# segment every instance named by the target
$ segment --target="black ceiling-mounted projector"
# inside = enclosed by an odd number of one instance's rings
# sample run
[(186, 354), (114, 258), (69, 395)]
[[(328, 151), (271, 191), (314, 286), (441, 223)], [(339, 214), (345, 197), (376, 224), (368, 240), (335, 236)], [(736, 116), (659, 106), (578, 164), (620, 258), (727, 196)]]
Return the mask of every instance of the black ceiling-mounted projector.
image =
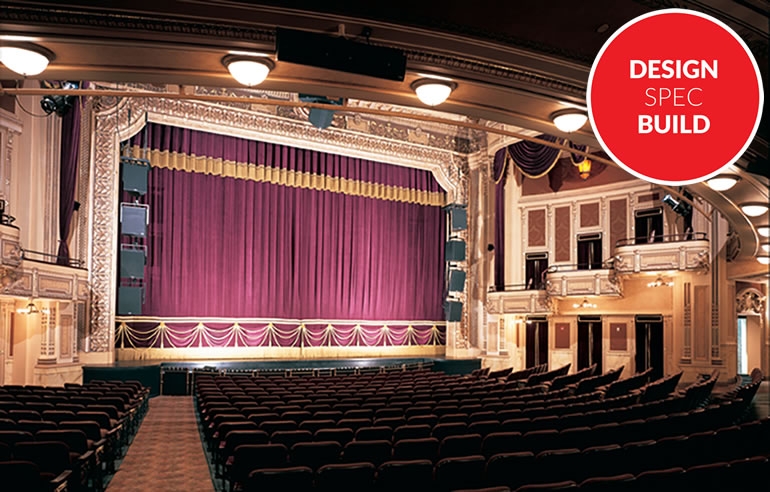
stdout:
[(340, 37), (283, 28), (277, 28), (276, 39), (276, 54), (279, 61), (292, 63), (396, 81), (403, 81), (406, 70), (406, 56), (402, 50), (362, 43)]

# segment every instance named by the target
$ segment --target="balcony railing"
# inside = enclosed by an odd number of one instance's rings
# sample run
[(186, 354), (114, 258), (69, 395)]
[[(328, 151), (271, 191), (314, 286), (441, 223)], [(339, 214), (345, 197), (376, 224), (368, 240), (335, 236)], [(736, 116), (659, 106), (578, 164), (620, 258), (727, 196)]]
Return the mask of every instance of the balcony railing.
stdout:
[(693, 232), (689, 233), (664, 235), (648, 237), (646, 236), (642, 237), (626, 238), (617, 241), (615, 247), (620, 247), (646, 244), (669, 243), (688, 241), (708, 240), (707, 234), (703, 232)]
[(490, 313), (495, 314), (546, 314), (551, 312), (551, 305), (545, 290), (539, 290), (531, 288), (527, 288), (527, 284), (512, 284), (508, 285), (491, 287), (487, 298), (487, 306)]
[(622, 287), (615, 275), (613, 268), (613, 259), (601, 263), (599, 268), (592, 268), (592, 265), (572, 264), (552, 265), (544, 273), (545, 284), (548, 295), (557, 297), (597, 295), (619, 296), (622, 292)]
[(84, 269), (85, 265), (83, 261), (78, 259), (62, 257), (46, 253), (30, 250), (22, 250), (22, 259), (26, 261), (31, 261), (43, 263), (52, 264), (73, 268)]
[(665, 235), (654, 238), (630, 238), (621, 240), (616, 243), (614, 262), (615, 271), (622, 274), (645, 272), (678, 271), (694, 271), (708, 269), (709, 265), (709, 242), (706, 233), (684, 233), (686, 234)]

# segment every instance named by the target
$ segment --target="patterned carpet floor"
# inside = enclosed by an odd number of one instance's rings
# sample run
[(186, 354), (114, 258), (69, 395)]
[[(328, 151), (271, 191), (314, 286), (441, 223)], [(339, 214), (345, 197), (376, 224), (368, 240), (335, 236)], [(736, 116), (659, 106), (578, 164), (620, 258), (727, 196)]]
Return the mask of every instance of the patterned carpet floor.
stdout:
[(107, 488), (108, 492), (178, 491), (203, 492), (213, 492), (214, 488), (197, 426), (192, 397), (188, 396), (159, 396), (150, 400), (150, 408), (125, 458)]

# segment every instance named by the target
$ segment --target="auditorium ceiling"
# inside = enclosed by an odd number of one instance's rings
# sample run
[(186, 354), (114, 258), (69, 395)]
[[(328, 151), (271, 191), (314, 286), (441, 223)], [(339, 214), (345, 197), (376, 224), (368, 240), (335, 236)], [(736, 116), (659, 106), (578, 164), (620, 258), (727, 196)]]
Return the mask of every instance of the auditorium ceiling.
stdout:
[[(275, 53), (276, 26), (344, 36), (361, 42), (401, 48), (407, 55), (407, 74), (401, 82), (283, 62), (279, 62), (259, 89), (279, 98), (290, 99), (300, 93), (346, 98), (349, 103), (433, 114), (416, 97), (409, 85), (424, 74), (446, 76), (458, 83), (456, 89), (435, 115), (484, 124), (497, 121), (512, 128), (561, 135), (549, 120), (552, 112), (569, 107), (585, 108), (585, 90), (592, 60), (606, 39), (622, 24), (647, 11), (670, 7), (689, 8), (709, 13), (731, 26), (744, 38), (759, 62), (767, 88), (768, 49), (770, 4), (767, 0), (574, 0), (439, 2), (338, 0), (334, 2), (302, 0), (171, 0), (162, 2), (145, 0), (75, 0), (65, 3), (53, 0), (17, 1), (5, 0), (0, 7), (0, 40), (22, 40), (42, 45), (56, 54), (55, 60), (39, 78), (50, 80), (83, 80), (152, 85), (170, 91), (194, 90), (235, 91), (241, 89), (221, 62), (224, 55), (245, 51)], [(760, 241), (749, 218), (742, 216), (733, 200), (703, 187), (694, 190), (729, 216), (741, 238), (746, 254), (755, 254)], [(412, 131), (412, 138), (425, 138), (417, 130), (447, 138), (462, 151), (472, 151), (475, 132), (422, 124), (410, 127), (408, 119), (392, 121), (405, 132)], [(768, 174), (768, 116), (766, 112), (759, 132), (741, 165), (759, 174)], [(575, 142), (599, 147), (588, 125), (569, 137)], [(756, 176), (758, 186), (751, 187), (752, 197), (767, 200), (767, 177)], [(17, 77), (0, 64), (0, 81)]]

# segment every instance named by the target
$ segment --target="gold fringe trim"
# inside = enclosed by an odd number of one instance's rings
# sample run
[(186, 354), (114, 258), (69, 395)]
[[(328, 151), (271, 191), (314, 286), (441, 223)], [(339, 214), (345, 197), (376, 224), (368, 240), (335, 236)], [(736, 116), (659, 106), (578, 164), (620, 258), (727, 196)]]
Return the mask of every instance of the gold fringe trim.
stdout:
[[(556, 154), (556, 156), (553, 161), (547, 168), (545, 171), (537, 175), (532, 175), (523, 171), (520, 166), (517, 165), (517, 169), (525, 176), (532, 179), (537, 179), (542, 177), (549, 173), (553, 168), (556, 164), (561, 156), (562, 150)], [(507, 158), (511, 160), (515, 165), (515, 159), (511, 156), (509, 152), (508, 147), (506, 147), (506, 154)]]
[(189, 155), (154, 149), (148, 151), (134, 145), (131, 149), (132, 157), (148, 159), (154, 167), (213, 175), (293, 187), (338, 193), (354, 196), (431, 206), (444, 206), (446, 201), (444, 192), (432, 192), (336, 177), (326, 176), (227, 160), (202, 156)]

